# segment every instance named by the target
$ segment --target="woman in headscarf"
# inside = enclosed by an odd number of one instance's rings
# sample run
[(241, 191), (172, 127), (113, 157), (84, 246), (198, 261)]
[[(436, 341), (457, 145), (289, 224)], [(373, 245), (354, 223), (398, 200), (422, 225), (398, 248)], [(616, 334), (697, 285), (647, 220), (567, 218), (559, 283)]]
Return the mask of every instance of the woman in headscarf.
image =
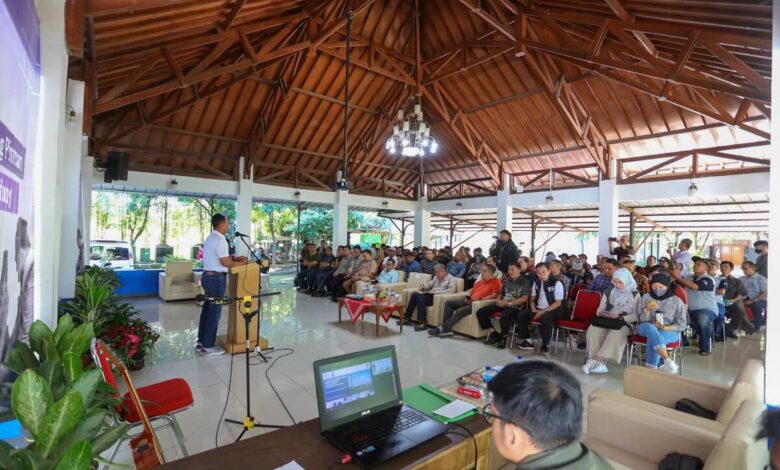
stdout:
[[(645, 367), (656, 369), (660, 369), (670, 373), (676, 373), (679, 369), (678, 365), (669, 357), (666, 346), (679, 340), (681, 332), (687, 327), (687, 313), (683, 301), (675, 295), (671, 276), (664, 272), (660, 272), (652, 275), (650, 292), (642, 296), (641, 302), (637, 306), (636, 313), (638, 320), (637, 334), (647, 339)], [(659, 359), (663, 359), (663, 365), (659, 368)]]
[(482, 254), (481, 249), (477, 248), (474, 255), (473, 260), (468, 269), (468, 270), (465, 282), (465, 288), (469, 289), (473, 287), (477, 279), (481, 274), (482, 268), (485, 266), (486, 260)]
[[(583, 368), (584, 374), (591, 374), (608, 373), (607, 362), (610, 359), (620, 364), (631, 328), (637, 319), (636, 312), (640, 297), (637, 291), (637, 285), (630, 271), (625, 268), (619, 268), (614, 273), (612, 279), (612, 286), (606, 289), (597, 310), (597, 317), (615, 320), (615, 329), (594, 324), (589, 327), (586, 334), (587, 354), (588, 359)], [(619, 319), (623, 320), (621, 326)]]

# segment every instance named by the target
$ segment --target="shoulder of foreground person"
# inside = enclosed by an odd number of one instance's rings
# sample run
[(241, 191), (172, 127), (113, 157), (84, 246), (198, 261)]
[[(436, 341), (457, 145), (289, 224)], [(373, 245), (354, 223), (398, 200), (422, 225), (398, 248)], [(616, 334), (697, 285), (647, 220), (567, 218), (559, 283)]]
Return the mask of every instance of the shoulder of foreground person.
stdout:
[(614, 468), (606, 459), (580, 442), (576, 441), (570, 444), (548, 452), (529, 457), (519, 464), (516, 468), (518, 470), (546, 470), (550, 469), (569, 470), (613, 470)]

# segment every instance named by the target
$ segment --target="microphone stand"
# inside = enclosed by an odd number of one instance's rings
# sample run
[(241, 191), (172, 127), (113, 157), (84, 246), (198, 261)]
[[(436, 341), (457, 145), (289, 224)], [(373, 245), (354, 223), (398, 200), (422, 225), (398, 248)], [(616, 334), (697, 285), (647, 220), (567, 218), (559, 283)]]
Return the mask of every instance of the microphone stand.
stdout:
[[(258, 286), (257, 290), (258, 294), (258, 312), (262, 312), (262, 301), (260, 296), (262, 281), (262, 260), (257, 255), (246, 240), (246, 236), (241, 235), (238, 236), (251, 255), (258, 267), (260, 271), (258, 278)], [(268, 360), (263, 354), (263, 351), (273, 351), (274, 347), (269, 347), (264, 350), (258, 348), (257, 352), (262, 362), (267, 364)], [(259, 344), (260, 332), (260, 321), (258, 321), (257, 333), (258, 341), (256, 348)], [(247, 325), (247, 338), (249, 338), (249, 325)], [(260, 314), (260, 320), (263, 316)]]
[[(258, 298), (258, 308), (260, 305), (260, 299), (263, 295), (258, 294), (257, 296), (248, 296), (241, 298), (230, 299), (241, 303), (239, 308), (244, 319), (246, 339), (245, 346), (246, 395), (246, 415), (242, 421), (230, 419), (224, 419), (227, 423), (242, 425), (243, 429), (236, 439), (237, 443), (247, 431), (256, 427), (281, 429), (286, 426), (256, 422), (252, 415), (250, 402), (251, 398), (250, 361), (249, 360), (250, 346), (249, 331), (252, 318), (261, 310), (252, 311), (252, 298)], [(278, 295), (278, 291), (264, 295)]]

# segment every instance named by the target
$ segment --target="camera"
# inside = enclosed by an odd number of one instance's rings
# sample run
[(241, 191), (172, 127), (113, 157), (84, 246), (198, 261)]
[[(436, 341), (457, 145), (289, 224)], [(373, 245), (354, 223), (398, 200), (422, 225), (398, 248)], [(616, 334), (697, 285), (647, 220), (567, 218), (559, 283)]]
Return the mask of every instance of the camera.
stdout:
[(618, 240), (618, 238), (616, 237), (610, 237), (609, 236), (608, 241), (613, 242), (617, 242)]

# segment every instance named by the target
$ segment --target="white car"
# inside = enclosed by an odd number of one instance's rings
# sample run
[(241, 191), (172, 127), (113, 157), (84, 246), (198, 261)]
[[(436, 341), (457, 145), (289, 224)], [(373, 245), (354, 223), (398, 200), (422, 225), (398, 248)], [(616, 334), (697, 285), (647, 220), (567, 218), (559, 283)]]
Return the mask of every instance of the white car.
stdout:
[(132, 269), (134, 265), (133, 255), (130, 244), (126, 241), (106, 240), (94, 240), (90, 242), (90, 256), (89, 265), (113, 269)]

